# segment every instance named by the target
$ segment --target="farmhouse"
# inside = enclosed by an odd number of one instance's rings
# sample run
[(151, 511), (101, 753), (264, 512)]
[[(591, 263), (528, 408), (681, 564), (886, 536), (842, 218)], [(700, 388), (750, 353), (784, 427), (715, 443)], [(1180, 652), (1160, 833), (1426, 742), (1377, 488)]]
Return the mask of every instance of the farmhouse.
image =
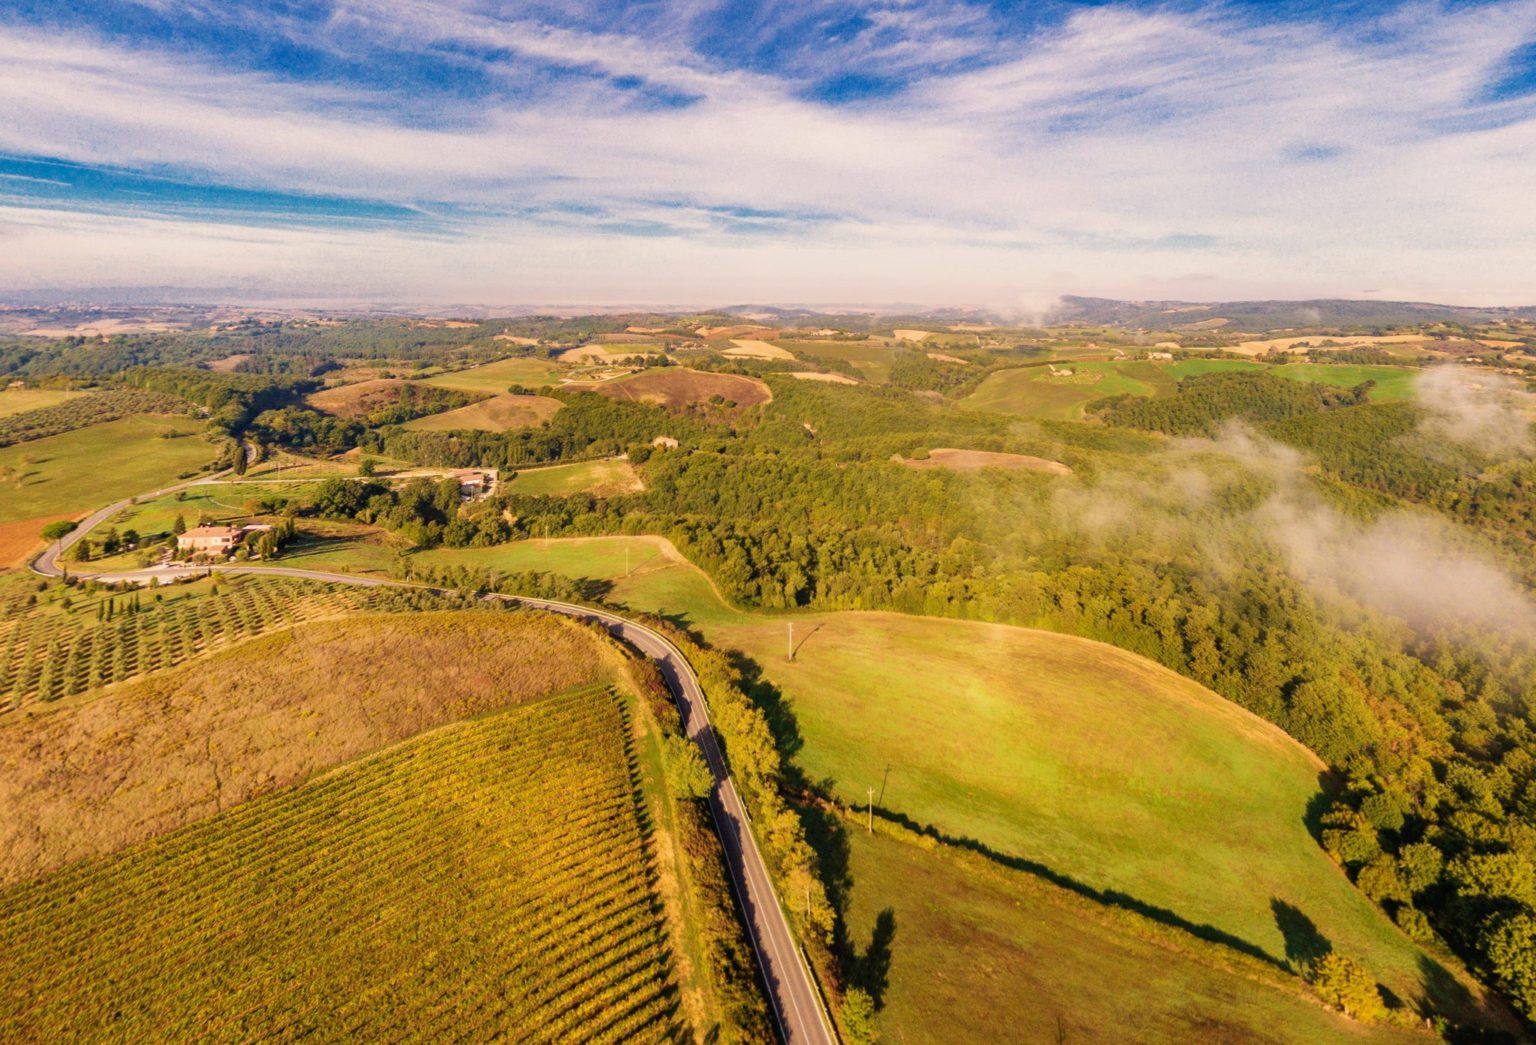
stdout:
[(461, 500), (468, 501), (477, 500), (488, 495), (494, 491), (495, 479), (495, 474), (482, 471), (465, 470), (452, 473), (452, 477), (458, 481)]
[(222, 525), (194, 527), (177, 536), (178, 550), (207, 555), (228, 555), (251, 533), (270, 531), (274, 527), (264, 524), (253, 524), (239, 527)]

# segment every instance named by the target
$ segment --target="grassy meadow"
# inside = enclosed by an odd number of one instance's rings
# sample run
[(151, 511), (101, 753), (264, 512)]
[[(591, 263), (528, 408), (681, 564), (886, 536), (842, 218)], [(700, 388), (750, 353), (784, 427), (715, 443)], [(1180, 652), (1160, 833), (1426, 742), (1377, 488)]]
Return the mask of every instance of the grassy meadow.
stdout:
[(854, 366), (865, 379), (877, 383), (888, 383), (892, 363), (896, 353), (901, 347), (911, 347), (885, 340), (870, 339), (861, 341), (820, 340), (810, 341), (779, 340), (772, 343), (787, 350), (821, 358), (844, 361)]
[(46, 389), (0, 389), (0, 418), (33, 410), (54, 406), (88, 393), (74, 391)]
[(1144, 378), (1154, 376), (1151, 370), (1138, 378), (1120, 371), (1126, 364), (1074, 362), (1053, 367), (1044, 365), (1004, 370), (991, 373), (973, 393), (963, 400), (965, 405), (974, 408), (1049, 420), (1077, 420), (1083, 416), (1083, 408), (1094, 400), (1121, 393), (1150, 396), (1157, 394), (1157, 387)]
[(513, 493), (533, 495), (564, 496), (579, 493), (590, 493), (600, 496), (608, 496), (636, 491), (643, 488), (640, 478), (628, 461), (609, 459), (591, 461), (522, 470), (505, 487)]
[(1354, 387), (1368, 380), (1376, 383), (1370, 394), (1371, 401), (1392, 401), (1410, 399), (1414, 396), (1414, 384), (1421, 371), (1417, 368), (1367, 365), (1293, 363), (1269, 368), (1271, 374), (1288, 379), (1311, 382), (1345, 388)]
[(0, 522), (88, 512), (115, 500), (174, 482), (179, 474), (198, 469), (217, 458), (217, 450), (200, 436), (205, 423), (187, 417), (167, 415), (138, 415), (0, 449), (0, 486), (7, 494), (0, 502)]
[(266, 796), (116, 855), (77, 863), (53, 875), (0, 891), (0, 1033), (10, 1040), (63, 1040), (108, 1035), (125, 1040), (313, 1037), (330, 1040), (397, 1036), (567, 1037), (606, 1041), (679, 1037), (684, 1025), (666, 924), (629, 759), (631, 726), (614, 696), (589, 690), (444, 728), (292, 790)]
[(467, 369), (439, 374), (427, 379), (423, 383), (474, 392), (503, 393), (513, 384), (532, 386), (554, 383), (559, 380), (560, 370), (558, 365), (548, 360), (529, 357), (513, 357)]
[(1204, 1041), (1230, 1043), (1423, 1041), (1422, 1035), (1358, 1024), (1323, 1009), (1296, 982), (1276, 984), (1250, 961), (1212, 954), (1211, 949), (1121, 911), (1112, 911), (1029, 874), (930, 850), (849, 824), (851, 904), (847, 917), (861, 960), (859, 978), (868, 977), (884, 1004), (877, 1021), (886, 1041), (1003, 1041), (1134, 1042), (1157, 1045)]
[[(1188, 680), (1123, 650), (1077, 638), (1011, 627), (882, 613), (830, 613), (789, 617), (741, 613), (721, 603), (706, 577), (653, 538), (610, 538), (584, 541), (525, 541), (497, 549), (431, 552), (432, 561), (542, 570), (612, 581), (609, 600), (680, 619), (715, 645), (747, 652), (794, 714), (800, 769), (846, 802), (864, 802), (871, 786), (881, 809), (990, 854), (1004, 865), (1023, 865), (1097, 895), (1111, 894), (1167, 923), (1227, 944), (1276, 967), (1293, 968), (1300, 948), (1296, 926), (1310, 922), (1335, 948), (1358, 957), (1401, 998), (1425, 995), (1430, 959), (1351, 885), (1309, 833), (1307, 821), (1321, 792), (1319, 763), (1283, 732)], [(797, 647), (793, 663), (785, 657), (791, 618)]]

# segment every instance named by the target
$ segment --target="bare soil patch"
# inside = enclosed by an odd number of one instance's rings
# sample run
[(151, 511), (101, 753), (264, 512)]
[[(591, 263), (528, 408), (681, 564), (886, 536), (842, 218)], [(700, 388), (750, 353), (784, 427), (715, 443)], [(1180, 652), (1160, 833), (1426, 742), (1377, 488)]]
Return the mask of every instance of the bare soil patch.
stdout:
[(915, 341), (921, 341), (933, 335), (934, 331), (914, 329), (895, 329), (893, 333), (895, 337), (902, 340)]
[(224, 373), (233, 372), (239, 364), (251, 358), (250, 354), (234, 354), (208, 363), (207, 367), (211, 370)]
[(107, 691), (97, 699), (41, 712), (0, 729), (0, 884), (20, 881), (84, 857), (111, 851), (197, 820), (253, 797), (451, 721), (611, 677), (617, 663), (595, 637), (572, 622), (552, 616), (477, 611), (403, 616), (372, 616), (305, 625), (147, 680)]
[(1421, 335), (1347, 336), (1310, 335), (1297, 337), (1247, 341), (1228, 347), (1229, 351), (1246, 355), (1262, 355), (1272, 352), (1296, 353), (1306, 351), (1310, 348), (1374, 346), (1379, 345), (1406, 344), (1430, 340)]
[(1059, 462), (1027, 455), (947, 448), (931, 449), (929, 458), (924, 460), (902, 458), (898, 455), (892, 459), (910, 468), (921, 469), (944, 469), (961, 472), (972, 472), (990, 468), (997, 468), (1016, 471), (1029, 471), (1057, 475), (1072, 475), (1072, 468)]
[(743, 408), (770, 402), (773, 396), (767, 385), (759, 380), (738, 375), (703, 372), (679, 367), (646, 370), (633, 376), (598, 386), (595, 391), (612, 399), (647, 402), (673, 409), (708, 403), (714, 395)]
[(780, 347), (761, 340), (743, 339), (732, 339), (732, 348), (724, 350), (723, 355), (730, 356), (770, 359), (782, 359), (789, 360), (795, 358), (792, 353)]
[(0, 569), (23, 566), (34, 553), (42, 550), (44, 543), (40, 535), (41, 529), (49, 523), (77, 517), (77, 514), (63, 514), (16, 521), (0, 524)]
[(509, 342), (513, 344), (524, 346), (536, 346), (538, 343), (536, 339), (507, 334), (499, 334), (494, 336), (493, 340)]
[(748, 339), (771, 340), (779, 335), (775, 328), (754, 324), (739, 324), (717, 327), (703, 327), (698, 330), (698, 336), (705, 339), (732, 339), (741, 338)]
[(856, 379), (844, 374), (832, 372), (792, 372), (788, 375), (796, 379), (853, 385), (859, 383)]
[(936, 361), (945, 362), (963, 365), (971, 365), (971, 361), (955, 356), (939, 352), (927, 352), (927, 357)]

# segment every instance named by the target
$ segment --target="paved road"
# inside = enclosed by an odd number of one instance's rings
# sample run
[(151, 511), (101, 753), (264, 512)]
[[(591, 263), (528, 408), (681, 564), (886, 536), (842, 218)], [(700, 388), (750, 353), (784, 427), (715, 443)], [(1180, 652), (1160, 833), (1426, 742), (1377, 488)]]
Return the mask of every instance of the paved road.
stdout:
[[(518, 604), (600, 623), (613, 635), (655, 660), (679, 703), (688, 735), (699, 744), (717, 783), (708, 802), (767, 985), (782, 1037), (791, 1045), (834, 1045), (836, 1039), (830, 1027), (810, 971), (793, 936), (750, 825), (750, 821), (719, 748), (702, 689), (685, 655), (664, 635), (640, 623), (604, 611), (548, 600), (511, 596), (495, 596)], [(409, 586), (399, 582), (298, 568), (242, 565), (212, 567), (215, 572), (285, 576), (364, 586)], [(166, 580), (207, 572), (209, 568), (180, 566), (91, 576), (105, 582), (147, 583), (151, 577)], [(67, 539), (33, 562), (33, 571), (56, 577), (62, 572), (55, 564), (57, 553), (74, 542)], [(126, 500), (94, 514), (72, 533), (76, 538), (126, 504)]]
[[(172, 494), (190, 487), (213, 482), (229, 472), (225, 470), (133, 497), (123, 499), (97, 511), (76, 525), (76, 527), (62, 538), (52, 543), (31, 564), (33, 571), (49, 576), (59, 576), (63, 571), (57, 564), (58, 557), (81, 539), (95, 527), (137, 500), (147, 500)], [(124, 579), (133, 579), (125, 575)]]

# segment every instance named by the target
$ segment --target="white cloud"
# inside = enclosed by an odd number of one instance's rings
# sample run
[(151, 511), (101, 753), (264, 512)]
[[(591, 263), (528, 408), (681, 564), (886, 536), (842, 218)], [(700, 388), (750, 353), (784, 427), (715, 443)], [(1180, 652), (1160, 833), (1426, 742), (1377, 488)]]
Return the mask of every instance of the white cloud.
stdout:
[[(227, 184), (509, 213), (573, 203), (597, 204), (606, 222), (662, 222), (680, 235), (651, 240), (602, 231), (591, 217), (545, 225), (503, 217), (464, 223), (456, 242), (423, 241), (399, 231), (268, 231), (260, 249), (232, 248), (231, 228), (125, 214), (67, 218), (59, 212), (5, 215), (39, 254), (0, 257), (0, 283), (14, 287), (175, 281), (178, 270), (279, 282), (336, 265), (382, 295), (397, 290), (463, 300), (455, 254), (472, 257), (540, 298), (890, 300), (973, 303), (1062, 291), (1140, 297), (1188, 290), (1201, 297), (1355, 295), (1390, 285), (1406, 296), (1478, 303), (1522, 300), (1536, 268), (1536, 212), (1528, 204), (1536, 128), (1514, 101), (1478, 101), (1511, 52), (1536, 33), (1536, 3), (1525, 0), (1459, 12), (1426, 5), (1376, 39), (1309, 25), (1245, 25), (1230, 15), (1096, 8), (1019, 43), (996, 42), (999, 60), (982, 70), (933, 76), (892, 98), (844, 110), (800, 99), (803, 80), (743, 71), (687, 47), (685, 17), (662, 39), (497, 20), (444, 3), (406, 5), (350, 0), (337, 9), (321, 45), (342, 49), (350, 32), (406, 46), (499, 48), (513, 59), (477, 59), (493, 77), (528, 62), (556, 62), (601, 74), (516, 103), (496, 100), (467, 104), (439, 124), (396, 118), (404, 101), (392, 95), (229, 70), (184, 54), (118, 47), (95, 39), (0, 27), (0, 152), (189, 171)], [(983, 20), (971, 9), (888, 5), (851, 49), (904, 68), (926, 41), (933, 61), (971, 55)], [(699, 207), (749, 207), (818, 219), (773, 221), (750, 241), (733, 236)], [(702, 99), (689, 107), (637, 109), (632, 94), (601, 78), (629, 76)], [(101, 253), (103, 241), (137, 243), (130, 255)], [(525, 255), (531, 243), (557, 260), (541, 267)]]

